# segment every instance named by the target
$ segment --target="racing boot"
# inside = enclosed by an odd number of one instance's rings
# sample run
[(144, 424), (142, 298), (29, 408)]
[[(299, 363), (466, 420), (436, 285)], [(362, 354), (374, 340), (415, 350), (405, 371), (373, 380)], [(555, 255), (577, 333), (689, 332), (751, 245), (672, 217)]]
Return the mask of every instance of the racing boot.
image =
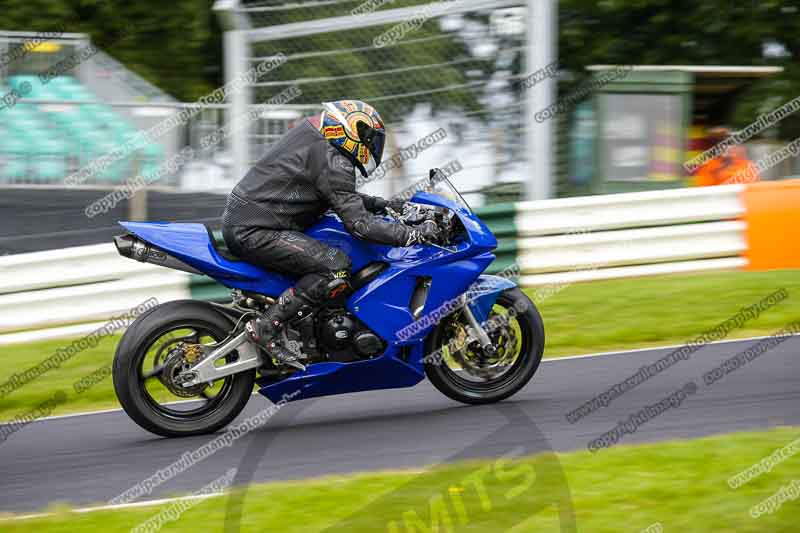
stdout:
[(278, 363), (288, 365), (300, 370), (305, 370), (305, 366), (297, 360), (299, 355), (293, 353), (284, 346), (280, 336), (288, 320), (295, 317), (303, 317), (303, 309), (314, 303), (310, 299), (298, 292), (296, 288), (292, 287), (283, 292), (274, 304), (267, 308), (263, 315), (248, 322), (245, 327), (252, 341), (262, 347), (268, 355)]

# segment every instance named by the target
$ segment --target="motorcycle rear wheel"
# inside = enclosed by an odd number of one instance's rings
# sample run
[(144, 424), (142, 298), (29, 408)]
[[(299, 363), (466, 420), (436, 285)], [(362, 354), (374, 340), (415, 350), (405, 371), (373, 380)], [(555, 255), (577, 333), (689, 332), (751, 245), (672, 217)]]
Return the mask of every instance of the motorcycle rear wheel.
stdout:
[[(256, 371), (250, 370), (222, 378), (208, 387), (203, 386), (192, 388), (187, 394), (178, 389), (179, 397), (162, 382), (164, 370), (176, 367), (164, 363), (179, 343), (192, 344), (207, 344), (218, 343), (226, 338), (235, 325), (227, 317), (205, 302), (183, 300), (165, 303), (142, 315), (128, 328), (117, 347), (112, 369), (115, 392), (125, 412), (141, 427), (157, 435), (168, 437), (180, 437), (212, 433), (231, 423), (245, 406), (253, 391)], [(234, 351), (228, 358), (237, 357)], [(165, 342), (158, 347), (159, 342), (166, 338)]]

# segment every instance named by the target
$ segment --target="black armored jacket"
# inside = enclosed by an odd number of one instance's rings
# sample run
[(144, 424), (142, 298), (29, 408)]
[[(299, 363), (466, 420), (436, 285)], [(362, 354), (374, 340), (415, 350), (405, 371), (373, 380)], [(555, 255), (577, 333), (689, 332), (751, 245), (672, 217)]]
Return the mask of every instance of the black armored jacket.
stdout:
[(392, 222), (370, 213), (375, 208), (376, 198), (355, 192), (354, 163), (326, 140), (323, 136), (307, 119), (281, 137), (235, 187), (229, 196), (223, 216), (223, 225), (230, 226), (262, 227), (267, 229), (304, 231), (315, 223), (331, 207), (340, 218), (348, 231), (357, 237), (374, 242), (396, 246), (407, 246), (412, 239), (412, 228), (400, 223)]

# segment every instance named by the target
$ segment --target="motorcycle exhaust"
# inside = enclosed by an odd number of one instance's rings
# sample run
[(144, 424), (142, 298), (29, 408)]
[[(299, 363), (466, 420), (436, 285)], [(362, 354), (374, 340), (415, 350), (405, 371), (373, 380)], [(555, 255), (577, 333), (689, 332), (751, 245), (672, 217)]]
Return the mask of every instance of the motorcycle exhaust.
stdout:
[(114, 243), (119, 254), (124, 257), (136, 260), (140, 262), (153, 264), (194, 274), (202, 274), (200, 271), (180, 260), (167, 254), (130, 234), (123, 235), (114, 237)]

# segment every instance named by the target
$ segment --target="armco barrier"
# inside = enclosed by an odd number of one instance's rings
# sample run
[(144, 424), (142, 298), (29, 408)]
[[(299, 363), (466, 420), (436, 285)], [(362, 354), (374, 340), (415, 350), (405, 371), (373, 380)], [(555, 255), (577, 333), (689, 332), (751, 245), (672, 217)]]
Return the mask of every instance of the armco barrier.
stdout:
[(746, 224), (740, 220), (745, 210), (742, 198), (745, 185), (731, 185), (718, 187), (665, 190), (518, 203), (516, 220), (518, 257), (521, 273), (521, 284), (533, 286), (556, 282), (562, 283), (710, 270), (742, 268), (747, 264), (744, 257)]
[(746, 264), (745, 224), (739, 220), (744, 214), (742, 195), (745, 188), (742, 184), (721, 187), (682, 189), (570, 198), (489, 206), (476, 211), (499, 239), (498, 259), (489, 269), (494, 273), (516, 262), (522, 273), (521, 284), (526, 286), (708, 270), (743, 268)]
[(189, 297), (188, 274), (130, 260), (119, 256), (113, 244), (109, 243), (0, 257), (0, 332), (49, 327), (105, 319), (128, 310), (150, 297), (155, 297), (160, 302)]
[[(800, 268), (800, 179), (779, 182), (646, 192), (492, 205), (476, 211), (499, 238), (498, 259), (489, 270), (494, 273), (516, 262), (522, 273), (520, 283), (525, 286), (712, 270), (745, 269)], [(118, 256), (112, 243), (0, 257), (0, 332), (59, 327), (65, 332), (76, 329), (64, 325), (104, 319), (126, 310), (151, 296), (160, 302), (189, 297), (210, 300), (225, 300), (229, 291), (209, 279), (132, 261)], [(0, 344), (27, 337), (27, 335), (0, 335)]]

